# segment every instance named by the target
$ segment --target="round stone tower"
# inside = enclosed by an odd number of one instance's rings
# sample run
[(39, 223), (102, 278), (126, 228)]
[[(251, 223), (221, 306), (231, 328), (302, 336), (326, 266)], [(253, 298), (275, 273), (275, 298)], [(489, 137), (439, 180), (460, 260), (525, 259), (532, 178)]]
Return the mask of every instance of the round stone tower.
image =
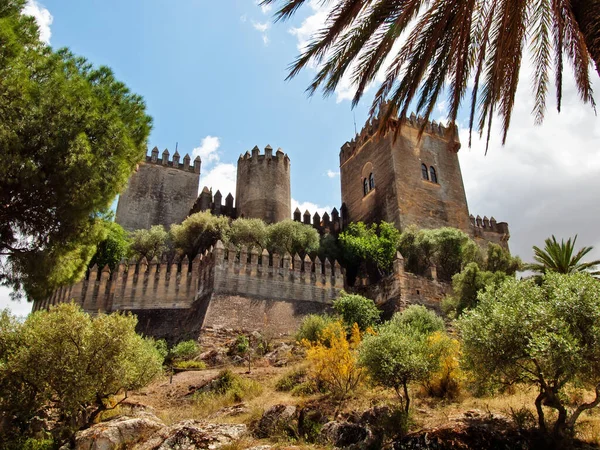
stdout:
[(236, 207), (238, 217), (253, 218), (259, 218), (268, 223), (274, 223), (291, 218), (290, 169), (290, 158), (279, 149), (273, 156), (273, 149), (268, 144), (264, 154), (260, 154), (258, 147), (254, 147), (251, 154), (247, 152), (239, 157), (237, 168), (236, 197)]

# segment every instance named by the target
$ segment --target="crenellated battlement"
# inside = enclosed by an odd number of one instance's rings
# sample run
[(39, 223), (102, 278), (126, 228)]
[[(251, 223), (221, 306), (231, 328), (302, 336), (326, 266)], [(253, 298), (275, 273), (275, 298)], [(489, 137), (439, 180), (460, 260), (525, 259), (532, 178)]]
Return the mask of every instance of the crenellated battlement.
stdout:
[(344, 208), (341, 208), (341, 213), (335, 208), (329, 213), (325, 212), (322, 217), (316, 212), (312, 215), (307, 209), (303, 214), (298, 207), (293, 213), (293, 220), (308, 225), (310, 225), (322, 234), (326, 233), (337, 234), (342, 231), (345, 225)]
[[(456, 125), (445, 126), (435, 121), (427, 121), (421, 116), (416, 116), (413, 112), (410, 116), (402, 120), (402, 127), (408, 127), (420, 131), (422, 128), (424, 132), (445, 140), (452, 140), (456, 152), (460, 147), (460, 143), (458, 140), (458, 131)], [(340, 166), (346, 161), (371, 138), (376, 134), (379, 128), (381, 119), (381, 113), (378, 117), (368, 120), (359, 133), (357, 133), (353, 139), (343, 144), (340, 151)], [(399, 122), (397, 116), (392, 119), (392, 128), (396, 128)]]
[(52, 305), (73, 300), (88, 312), (125, 310), (174, 309), (191, 308), (194, 302), (212, 295), (227, 295), (330, 304), (344, 286), (344, 273), (339, 263), (306, 256), (271, 253), (265, 250), (242, 247), (238, 249), (233, 246), (226, 247), (219, 240), (215, 246), (197, 255), (191, 262), (188, 257), (147, 261), (146, 257), (138, 260), (122, 261), (112, 273), (108, 266), (101, 269), (95, 266), (90, 269), (85, 279), (69, 287), (60, 288), (47, 299), (34, 305), (35, 310), (44, 309)]
[(469, 217), (471, 225), (471, 230), (475, 239), (484, 241), (485, 242), (494, 242), (508, 249), (508, 241), (510, 237), (508, 223), (504, 222), (497, 222), (493, 216), (488, 219), (487, 215), (482, 218), (478, 215), (475, 217), (471, 214)]
[(190, 215), (202, 211), (210, 211), (213, 215), (229, 217), (233, 219), (237, 219), (237, 210), (234, 206), (234, 197), (230, 192), (225, 199), (225, 203), (223, 205), (223, 197), (219, 190), (213, 195), (212, 190), (205, 186), (196, 200), (188, 215)]
[(280, 148), (278, 148), (274, 155), (273, 153), (273, 148), (269, 145), (267, 145), (264, 150), (264, 153), (261, 153), (257, 145), (250, 151), (246, 151), (246, 153), (240, 155), (238, 159), (238, 165), (244, 161), (252, 163), (261, 163), (267, 161), (274, 161), (278, 163), (282, 163), (286, 169), (289, 167), (290, 159), (288, 155)]
[(150, 156), (146, 155), (145, 163), (174, 168), (198, 174), (200, 173), (201, 165), (201, 158), (198, 156), (192, 161), (187, 152), (180, 162), (180, 155), (177, 150), (174, 152), (172, 159), (169, 159), (170, 154), (168, 149), (165, 149), (162, 153), (162, 157), (159, 159), (159, 151), (157, 147), (154, 147), (151, 152)]

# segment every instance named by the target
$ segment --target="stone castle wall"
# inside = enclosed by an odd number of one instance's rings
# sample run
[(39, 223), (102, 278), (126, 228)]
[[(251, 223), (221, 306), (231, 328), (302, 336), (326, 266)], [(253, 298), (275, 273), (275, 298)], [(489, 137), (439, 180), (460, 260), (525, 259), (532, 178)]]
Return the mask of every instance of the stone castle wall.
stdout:
[[(466, 231), (470, 230), (469, 213), (457, 153), (460, 146), (455, 129), (442, 127), (434, 122), (427, 125), (420, 139), (419, 134), (423, 121), (413, 117), (402, 122), (398, 135), (393, 129), (380, 139), (375, 135), (379, 120), (367, 124), (356, 138), (342, 147), (340, 154), (342, 201), (347, 207), (349, 221), (375, 222), (381, 220), (392, 222), (401, 229), (413, 224), (421, 228), (435, 228), (450, 226)], [(422, 178), (422, 164), (435, 169), (437, 182)], [(363, 181), (373, 173), (375, 185), (365, 196)]]
[(253, 218), (259, 218), (268, 223), (274, 223), (290, 218), (291, 212), (290, 165), (290, 158), (279, 149), (274, 156), (272, 147), (266, 146), (264, 154), (260, 154), (258, 147), (254, 147), (251, 154), (247, 152), (239, 157), (237, 167), (236, 196), (236, 211), (238, 217)]
[(140, 164), (137, 170), (129, 179), (127, 188), (119, 197), (116, 214), (116, 221), (127, 230), (147, 229), (154, 225), (162, 225), (169, 228), (171, 224), (180, 223), (186, 218), (198, 195), (201, 160), (197, 157), (192, 164), (189, 156), (185, 155), (183, 162), (179, 163), (179, 155), (176, 151), (171, 161), (168, 150), (163, 151), (162, 158), (158, 158), (158, 149), (155, 147), (145, 161)]
[(113, 273), (106, 267), (100, 271), (94, 266), (90, 271), (89, 277), (70, 287), (57, 290), (50, 298), (34, 304), (34, 310), (44, 309), (56, 303), (74, 301), (88, 312), (130, 311), (138, 315), (138, 331), (172, 341), (198, 334), (203, 327), (223, 327), (250, 330), (265, 330), (287, 334), (295, 330), (303, 316), (310, 313), (327, 311), (344, 286), (344, 277), (339, 263), (321, 262), (318, 257), (314, 261), (307, 257), (302, 259), (298, 256), (271, 254), (254, 250), (227, 248), (219, 241), (214, 248), (195, 258), (191, 263), (186, 258), (172, 263), (142, 260), (121, 263)]

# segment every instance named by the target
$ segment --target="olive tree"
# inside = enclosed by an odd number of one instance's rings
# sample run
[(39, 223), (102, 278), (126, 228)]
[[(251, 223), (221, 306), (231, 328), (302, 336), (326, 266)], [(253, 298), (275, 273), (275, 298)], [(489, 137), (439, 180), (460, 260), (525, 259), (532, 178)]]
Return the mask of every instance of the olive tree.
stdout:
[(155, 225), (147, 229), (142, 229), (136, 230), (130, 233), (130, 255), (137, 258), (145, 257), (148, 260), (152, 260), (154, 257), (159, 258), (169, 249), (169, 235), (163, 225)]
[(408, 312), (395, 314), (392, 320), (379, 327), (377, 334), (365, 336), (359, 348), (359, 363), (366, 368), (369, 375), (374, 382), (385, 387), (390, 387), (394, 389), (407, 414), (410, 406), (409, 383), (426, 381), (440, 366), (440, 358), (444, 352), (443, 346), (449, 341), (432, 338), (435, 329), (439, 334), (439, 326), (440, 322), (435, 319), (435, 313), (425, 314), (421, 311), (409, 310)]
[(302, 256), (309, 253), (313, 253), (317, 251), (319, 247), (319, 234), (312, 226), (304, 224), (288, 219), (268, 226), (267, 247), (269, 251), (273, 251), (282, 254), (286, 252), (293, 256), (296, 252)]
[(238, 218), (232, 222), (224, 237), (225, 241), (234, 245), (238, 248), (242, 246), (251, 247), (255, 247), (262, 250), (267, 247), (268, 230), (267, 225), (263, 220), (255, 218)]
[(13, 425), (25, 432), (31, 419), (40, 408), (49, 405), (58, 410), (65, 425), (70, 426), (75, 423), (83, 425), (92, 423), (99, 413), (108, 408), (109, 397), (145, 386), (161, 372), (163, 359), (152, 341), (135, 333), (136, 317), (129, 314), (114, 313), (110, 315), (101, 314), (91, 317), (74, 304), (61, 304), (46, 311), (33, 312), (23, 323), (16, 322), (5, 312), (0, 313), (0, 412), (13, 419)]
[(215, 216), (207, 211), (192, 214), (188, 217), (180, 224), (175, 224), (171, 226), (170, 232), (173, 243), (177, 251), (188, 256), (191, 261), (198, 253), (207, 249), (225, 236), (229, 228), (229, 222), (227, 218), (223, 216)]
[[(462, 336), (465, 360), (469, 368), (482, 379), (508, 385), (516, 383), (522, 383), (537, 387), (538, 393), (535, 403), (540, 429), (545, 432), (548, 428), (543, 406), (557, 410), (557, 419), (552, 430), (554, 435), (561, 436), (573, 430), (576, 421), (583, 412), (597, 406), (600, 401), (600, 283), (588, 274), (564, 274), (548, 273), (540, 286), (533, 280), (522, 280), (508, 279), (496, 289), (489, 289), (479, 295), (479, 303), (477, 307), (464, 313), (458, 321), (458, 326)], [(588, 402), (582, 401), (574, 407), (569, 407), (565, 400), (565, 387), (575, 382), (595, 392), (595, 398)]]

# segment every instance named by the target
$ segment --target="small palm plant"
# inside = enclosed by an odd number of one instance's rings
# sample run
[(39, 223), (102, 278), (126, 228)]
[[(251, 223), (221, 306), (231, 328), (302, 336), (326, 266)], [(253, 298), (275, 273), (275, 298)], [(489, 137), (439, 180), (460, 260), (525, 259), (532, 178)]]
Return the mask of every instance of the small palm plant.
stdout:
[(579, 272), (589, 272), (595, 276), (600, 275), (600, 271), (593, 271), (600, 264), (600, 260), (586, 262), (582, 262), (583, 257), (593, 250), (592, 246), (582, 248), (575, 254), (575, 246), (577, 235), (572, 239), (570, 237), (566, 242), (563, 240), (559, 243), (554, 236), (545, 240), (545, 246), (543, 250), (536, 246), (533, 247), (534, 251), (534, 260), (537, 262), (526, 265), (526, 268), (543, 275), (550, 271), (565, 274), (569, 274)]

